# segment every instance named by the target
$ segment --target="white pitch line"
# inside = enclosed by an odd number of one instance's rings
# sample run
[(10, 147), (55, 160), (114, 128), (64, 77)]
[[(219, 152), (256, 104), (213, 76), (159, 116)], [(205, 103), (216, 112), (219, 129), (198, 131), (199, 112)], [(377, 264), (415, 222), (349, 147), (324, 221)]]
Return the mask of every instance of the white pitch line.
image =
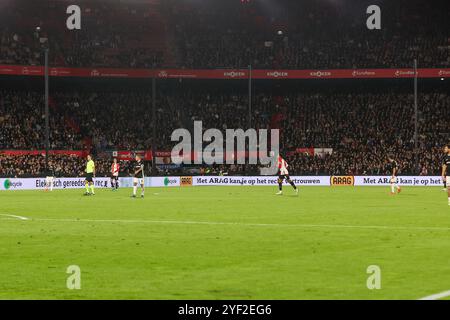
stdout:
[(450, 296), (450, 290), (448, 291), (447, 291), (435, 294), (425, 297), (418, 299), (419, 300), (438, 300), (443, 298), (448, 297)]
[(135, 220), (113, 219), (67, 219), (45, 218), (31, 218), (28, 220), (35, 221), (68, 222), (78, 222), (101, 223), (124, 223), (157, 224), (178, 224), (201, 225), (222, 225), (237, 226), (258, 227), (303, 228), (323, 228), (346, 229), (373, 229), (377, 230), (381, 229), (386, 230), (395, 230), (418, 231), (443, 231), (447, 232), (450, 231), (450, 227), (414, 227), (392, 226), (382, 226), (360, 225), (350, 225), (308, 224), (282, 224), (260, 223), (250, 223), (228, 222), (200, 221), (187, 221), (165, 220)]
[(0, 214), (0, 216), (8, 217), (17, 219), (22, 220), (29, 220), (29, 218), (21, 216), (6, 214)]

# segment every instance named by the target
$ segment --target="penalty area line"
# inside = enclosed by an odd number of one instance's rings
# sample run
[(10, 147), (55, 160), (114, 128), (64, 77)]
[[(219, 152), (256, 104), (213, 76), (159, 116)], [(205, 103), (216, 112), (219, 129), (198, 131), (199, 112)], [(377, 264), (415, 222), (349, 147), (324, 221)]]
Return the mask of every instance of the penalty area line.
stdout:
[(127, 223), (150, 224), (169, 224), (192, 225), (224, 225), (233, 226), (256, 227), (294, 228), (301, 228), (305, 229), (320, 228), (343, 229), (363, 229), (386, 230), (424, 231), (441, 231), (448, 232), (450, 231), (450, 227), (413, 227), (415, 226), (408, 227), (404, 226), (360, 225), (341, 225), (319, 224), (284, 224), (262, 223), (251, 223), (229, 222), (200, 221), (154, 220), (137, 219), (133, 220), (127, 219), (87, 219), (63, 218), (59, 219), (55, 218), (32, 218), (31, 221), (65, 222), (76, 222), (99, 223)]
[(21, 216), (16, 215), (4, 214), (0, 214), (0, 216), (10, 218), (22, 220), (30, 220), (29, 218)]
[(418, 299), (419, 300), (437, 300), (448, 297), (450, 296), (450, 290), (447, 291), (435, 294)]

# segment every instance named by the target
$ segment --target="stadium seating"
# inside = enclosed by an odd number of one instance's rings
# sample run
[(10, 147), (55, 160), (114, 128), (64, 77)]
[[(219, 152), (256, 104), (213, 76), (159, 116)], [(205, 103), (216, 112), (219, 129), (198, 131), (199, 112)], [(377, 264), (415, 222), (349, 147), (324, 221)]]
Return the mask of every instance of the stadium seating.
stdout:
[[(69, 31), (64, 28), (66, 2), (52, 0), (44, 2), (18, 0), (1, 2), (0, 39), (0, 64), (43, 65), (43, 55), (34, 30), (37, 25), (43, 30), (40, 36), (49, 38), (50, 66), (147, 68), (162, 67), (191, 68), (246, 68), (249, 64), (256, 68), (278, 69), (389, 68), (411, 67), (414, 58), (418, 59), (420, 68), (450, 67), (450, 39), (445, 28), (448, 18), (440, 0), (426, 3), (416, 0), (386, 1), (382, 7), (397, 19), (384, 19), (382, 30), (370, 31), (365, 28), (365, 9), (370, 1), (348, 1), (341, 3), (311, 0), (299, 1), (280, 0), (278, 5), (262, 1), (221, 1), (217, 0), (194, 2), (185, 0), (117, 1), (81, 1), (83, 26), (81, 31)], [(334, 154), (322, 157), (294, 153), (287, 159), (296, 174), (379, 174), (384, 172), (384, 160), (387, 154), (394, 154), (401, 165), (401, 173), (426, 172), (439, 175), (440, 143), (448, 138), (448, 93), (444, 91), (428, 91), (419, 95), (420, 115), (419, 150), (414, 150), (413, 139), (412, 95), (391, 90), (372, 94), (370, 90), (356, 90), (350, 93), (325, 91), (300, 92), (292, 89), (284, 94), (261, 92), (254, 93), (252, 125), (256, 128), (280, 128), (283, 151), (290, 152), (304, 147), (332, 148)], [(169, 88), (158, 96), (155, 120), (150, 112), (151, 94), (140, 89), (126, 91), (90, 90), (52, 90), (50, 98), (51, 119), (50, 149), (93, 150), (93, 151), (150, 149), (152, 142), (152, 122), (158, 125), (155, 148), (164, 151), (171, 150), (170, 134), (176, 128), (192, 126), (193, 120), (202, 120), (205, 128), (245, 128), (248, 122), (247, 113), (248, 98), (246, 93), (232, 93), (228, 90), (195, 90), (188, 87), (180, 92)], [(43, 149), (45, 140), (42, 91), (3, 89), (0, 93), (0, 149)], [(42, 170), (42, 156), (29, 156), (22, 159), (1, 155), (0, 175), (13, 176), (38, 175)], [(79, 159), (59, 155), (63, 168), (57, 170), (67, 175), (78, 174)], [(231, 174), (247, 174), (256, 170), (242, 165), (228, 168), (214, 167), (214, 171), (227, 170)], [(419, 168), (413, 166), (415, 153), (419, 155)]]
[(439, 26), (445, 25), (448, 18), (447, 12), (441, 9), (440, 0), (426, 3), (422, 1), (387, 1), (382, 8), (398, 19), (384, 19), (382, 31), (369, 31), (365, 26), (365, 10), (370, 1), (347, 1), (339, 5), (325, 1), (282, 1), (282, 5), (269, 7), (265, 2), (255, 1), (243, 4), (239, 1), (215, 1), (194, 2), (183, 0), (156, 0), (149, 2), (82, 2), (83, 28), (73, 33), (64, 28), (65, 3), (61, 1), (36, 2), (8, 1), (1, 8), (7, 18), (0, 21), (0, 64), (43, 65), (42, 55), (34, 35), (34, 26), (42, 26), (43, 36), (48, 36), (51, 51), (50, 62), (52, 66), (94, 67), (124, 67), (141, 68), (164, 67), (205, 68), (246, 68), (249, 64), (256, 68), (316, 69), (353, 68), (392, 68), (411, 67), (415, 57), (421, 67), (450, 67), (448, 31)]
[[(394, 154), (401, 165), (401, 173), (417, 173), (420, 169), (414, 167), (414, 132), (412, 106), (412, 95), (391, 92), (377, 93), (358, 92), (353, 94), (310, 92), (300, 94), (292, 92), (283, 96), (257, 93), (253, 100), (253, 126), (257, 128), (281, 128), (281, 145), (285, 153), (294, 151), (298, 148), (333, 148), (333, 154), (325, 157), (313, 157), (302, 154), (294, 154), (288, 158), (292, 171), (301, 174), (383, 174), (386, 154)], [(151, 98), (149, 93), (138, 92), (107, 92), (58, 92), (51, 95), (51, 148), (81, 150), (91, 147), (97, 153), (107, 150), (151, 150), (152, 114), (149, 110)], [(174, 144), (169, 138), (173, 130), (181, 127), (190, 128), (194, 120), (202, 120), (204, 128), (247, 128), (247, 94), (213, 93), (208, 94), (194, 90), (184, 90), (177, 93), (165, 93), (157, 100), (157, 150), (170, 151)], [(42, 115), (42, 96), (39, 92), (17, 91), (0, 91), (0, 149), (44, 149), (44, 121)], [(449, 98), (447, 93), (432, 91), (420, 96), (421, 115), (419, 145), (420, 165), (431, 174), (439, 174), (441, 152), (440, 143), (446, 139)], [(231, 173), (242, 174), (254, 171), (244, 167), (234, 167)], [(20, 174), (32, 174), (36, 168), (32, 168), (35, 160), (31, 157), (29, 171), (23, 169)], [(2, 163), (0, 175), (11, 174)], [(400, 122), (396, 119), (409, 119)]]

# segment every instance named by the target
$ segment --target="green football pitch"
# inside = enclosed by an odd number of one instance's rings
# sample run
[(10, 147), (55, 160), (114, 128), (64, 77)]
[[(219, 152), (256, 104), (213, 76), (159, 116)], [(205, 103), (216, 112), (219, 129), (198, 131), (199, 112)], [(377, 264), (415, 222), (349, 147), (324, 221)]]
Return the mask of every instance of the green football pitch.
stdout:
[[(41, 191), (6, 191), (0, 193), (0, 299), (416, 299), (450, 290), (450, 207), (447, 203), (447, 195), (439, 188), (405, 187), (402, 193), (391, 197), (388, 187), (302, 187), (298, 197), (286, 186), (284, 196), (276, 196), (274, 187), (187, 187), (183, 188), (147, 188), (145, 199), (129, 197), (132, 189), (122, 189), (117, 192), (99, 188), (95, 196), (85, 197), (82, 190), (58, 190), (46, 193)], [(80, 267), (81, 289), (67, 289), (68, 269), (72, 264)], [(367, 282), (372, 283), (375, 276), (380, 280), (380, 289), (368, 289)], [(368, 273), (368, 266), (379, 266), (379, 273)]]

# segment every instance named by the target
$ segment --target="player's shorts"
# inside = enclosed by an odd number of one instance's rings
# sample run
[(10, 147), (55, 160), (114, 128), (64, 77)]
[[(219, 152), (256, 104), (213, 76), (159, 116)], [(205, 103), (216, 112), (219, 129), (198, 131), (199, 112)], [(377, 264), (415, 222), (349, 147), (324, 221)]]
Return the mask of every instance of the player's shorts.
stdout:
[(87, 173), (86, 176), (85, 180), (88, 182), (93, 182), (93, 173)]
[(52, 176), (47, 176), (46, 179), (45, 187), (46, 189), (48, 188), (53, 189), (53, 187), (54, 177)]
[(118, 175), (116, 175), (112, 174), (111, 177), (112, 180), (118, 180), (119, 176), (118, 178)]
[(280, 174), (279, 177), (279, 179), (283, 181), (284, 180), (290, 180), (290, 176), (287, 174)]
[(134, 177), (133, 179), (133, 183), (135, 184), (139, 184), (143, 185), (144, 183), (144, 178)]

